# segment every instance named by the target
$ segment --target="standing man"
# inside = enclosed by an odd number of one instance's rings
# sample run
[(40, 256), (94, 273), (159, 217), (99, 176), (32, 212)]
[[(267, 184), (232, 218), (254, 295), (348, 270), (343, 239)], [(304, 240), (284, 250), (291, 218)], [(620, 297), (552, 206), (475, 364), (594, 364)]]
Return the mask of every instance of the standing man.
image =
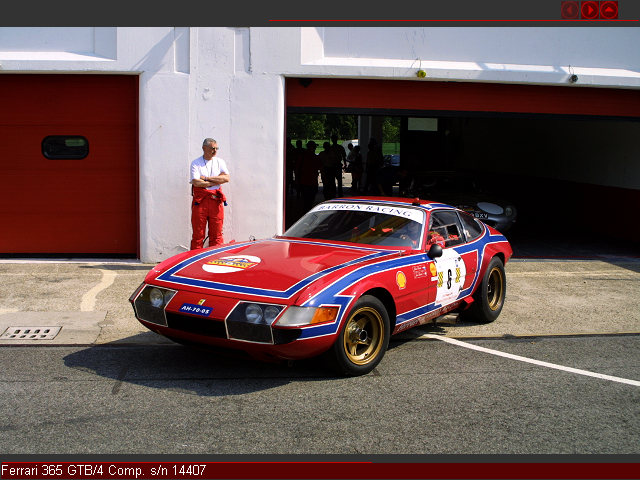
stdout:
[(383, 166), (384, 161), (381, 148), (378, 144), (375, 138), (371, 138), (368, 144), (368, 152), (366, 157), (365, 172), (366, 176), (365, 179), (364, 194), (371, 193), (374, 195), (378, 195), (378, 177), (379, 171)]
[(323, 194), (325, 201), (336, 197), (337, 157), (329, 142), (323, 142), (323, 150), (318, 155), (322, 166), (321, 169), (321, 177), (323, 185)]
[(192, 162), (190, 170), (193, 197), (191, 218), (192, 226), (191, 250), (202, 248), (208, 223), (209, 232), (209, 246), (216, 246), (224, 243), (222, 234), (224, 215), (223, 205), (226, 205), (226, 199), (221, 189), (222, 184), (229, 182), (229, 172), (225, 162), (222, 158), (217, 157), (218, 145), (215, 139), (206, 138), (202, 144), (203, 155)]
[(318, 173), (322, 168), (322, 164), (315, 152), (317, 145), (314, 141), (309, 141), (306, 145), (306, 149), (300, 159), (298, 173), (298, 185), (300, 189), (302, 198), (303, 210), (300, 215), (304, 214), (313, 207), (315, 203), (315, 199), (318, 189)]

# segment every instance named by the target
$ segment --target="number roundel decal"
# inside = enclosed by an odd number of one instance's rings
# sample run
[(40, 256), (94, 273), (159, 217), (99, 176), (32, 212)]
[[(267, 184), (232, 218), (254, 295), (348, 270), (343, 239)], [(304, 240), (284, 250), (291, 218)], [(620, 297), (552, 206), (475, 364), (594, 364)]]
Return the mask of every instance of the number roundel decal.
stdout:
[(453, 250), (445, 250), (442, 256), (435, 261), (434, 264), (437, 271), (437, 282), (436, 305), (443, 305), (456, 300), (459, 296), (463, 288), (466, 272), (466, 268), (464, 262), (458, 253)]

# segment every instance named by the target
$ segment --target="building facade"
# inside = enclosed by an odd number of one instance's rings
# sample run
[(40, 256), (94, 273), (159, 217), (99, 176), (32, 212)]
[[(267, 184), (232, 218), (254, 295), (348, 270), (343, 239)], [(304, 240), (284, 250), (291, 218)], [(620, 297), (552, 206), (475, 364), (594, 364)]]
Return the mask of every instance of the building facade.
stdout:
[[(636, 28), (540, 28), (296, 27), (284, 28), (160, 27), (0, 28), (0, 96), (5, 110), (0, 121), (1, 203), (0, 217), (5, 233), (0, 253), (15, 255), (128, 255), (153, 263), (185, 250), (191, 236), (189, 163), (201, 154), (202, 139), (214, 137), (231, 171), (224, 232), (226, 241), (268, 237), (283, 232), (285, 209), (285, 176), (284, 165), (287, 111), (319, 111), (354, 112), (366, 117), (379, 114), (440, 115), (450, 120), (448, 129), (466, 129), (455, 141), (466, 153), (460, 155), (462, 165), (478, 167), (489, 161), (489, 169), (567, 180), (603, 189), (603, 196), (637, 202), (640, 182), (640, 30)], [(523, 124), (513, 122), (514, 117), (530, 121)], [(61, 144), (70, 151), (55, 150)]]

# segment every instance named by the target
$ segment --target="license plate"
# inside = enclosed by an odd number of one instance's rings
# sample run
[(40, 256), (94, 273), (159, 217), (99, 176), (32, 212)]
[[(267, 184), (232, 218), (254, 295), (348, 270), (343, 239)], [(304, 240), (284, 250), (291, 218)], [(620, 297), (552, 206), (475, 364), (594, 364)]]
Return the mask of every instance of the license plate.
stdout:
[(488, 219), (488, 215), (489, 214), (485, 213), (474, 212), (474, 214), (475, 218), (482, 219)]
[(211, 314), (213, 308), (204, 306), (185, 303), (180, 307), (179, 311), (185, 313), (207, 317)]

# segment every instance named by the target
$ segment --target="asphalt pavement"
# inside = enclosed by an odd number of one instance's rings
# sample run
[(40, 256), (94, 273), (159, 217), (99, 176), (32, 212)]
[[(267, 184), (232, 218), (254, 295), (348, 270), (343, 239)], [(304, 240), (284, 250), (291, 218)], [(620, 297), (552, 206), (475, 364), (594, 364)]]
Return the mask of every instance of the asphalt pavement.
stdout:
[[(135, 261), (97, 261), (69, 260), (0, 260), (0, 345), (96, 345), (116, 343), (125, 344), (162, 344), (171, 342), (146, 329), (136, 319), (128, 299), (153, 266)], [(398, 340), (414, 338), (417, 334), (432, 333), (457, 338), (483, 338), (533, 336), (623, 334), (640, 334), (640, 259), (631, 255), (574, 259), (514, 258), (506, 265), (507, 295), (504, 309), (496, 321), (487, 325), (464, 323), (455, 315), (448, 315), (427, 326), (405, 332), (394, 338)]]
[[(490, 354), (424, 338), (392, 343), (384, 359), (371, 374), (352, 378), (337, 377), (317, 361), (297, 362), (293, 365), (256, 362), (249, 359), (214, 356), (205, 351), (173, 345), (116, 345), (0, 348), (0, 413), (0, 451), (4, 462), (9, 455), (73, 455), (72, 460), (79, 455), (169, 455), (164, 461), (203, 460), (221, 461), (218, 455), (252, 455), (235, 460), (250, 461), (261, 455), (278, 455), (282, 461), (301, 461), (296, 455), (320, 455), (343, 456), (342, 461), (372, 461), (371, 456), (394, 455), (386, 461), (435, 462), (433, 455), (472, 455), (472, 461), (487, 462), (486, 455), (545, 455), (528, 461), (549, 461), (548, 455), (572, 455), (555, 461), (576, 462), (575, 454), (588, 462), (612, 462), (611, 455), (624, 456), (627, 463), (637, 461), (640, 432), (640, 390), (638, 386), (576, 373), (566, 367), (615, 376), (619, 379), (637, 379), (640, 336), (583, 336), (466, 340), (467, 347), (489, 349)], [(496, 352), (563, 365), (561, 370), (504, 357)], [(493, 461), (516, 461), (511, 459), (488, 457)]]
[[(441, 318), (434, 324), (417, 327), (394, 337), (385, 358), (372, 374), (353, 378), (337, 378), (312, 361), (276, 364), (213, 356), (203, 350), (182, 348), (145, 328), (136, 320), (128, 299), (153, 265), (136, 262), (66, 261), (0, 261), (0, 352), (3, 423), (0, 450), (8, 454), (271, 454), (621, 454), (638, 454), (638, 342), (640, 331), (640, 258), (615, 256), (586, 259), (517, 258), (506, 264), (507, 296), (502, 314), (490, 325), (463, 323), (453, 314)], [(6, 338), (18, 329), (25, 338)]]

